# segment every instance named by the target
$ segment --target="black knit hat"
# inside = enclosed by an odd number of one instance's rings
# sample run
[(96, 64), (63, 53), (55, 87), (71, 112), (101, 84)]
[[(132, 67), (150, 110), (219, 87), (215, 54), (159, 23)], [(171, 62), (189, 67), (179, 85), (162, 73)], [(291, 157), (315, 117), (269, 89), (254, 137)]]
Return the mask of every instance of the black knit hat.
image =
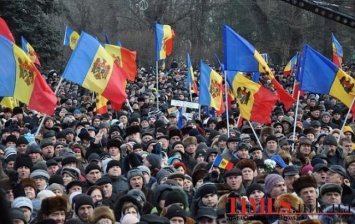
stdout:
[(28, 144), (28, 140), (23, 136), (20, 136), (17, 140), (16, 142), (16, 146), (23, 144), (27, 144), (26, 145)]
[(168, 208), (168, 209), (165, 217), (169, 219), (170, 219), (174, 217), (180, 217), (184, 219), (184, 221), (186, 221), (187, 213), (186, 211), (179, 206), (175, 204), (174, 204), (172, 205)]
[(88, 195), (84, 194), (80, 194), (78, 195), (73, 198), (73, 202), (74, 206), (75, 214), (79, 214), (78, 213), (79, 208), (83, 205), (89, 205), (93, 207), (94, 209), (94, 204), (93, 199)]
[(7, 136), (5, 142), (5, 146), (8, 142), (12, 142), (16, 144), (17, 140), (16, 136), (14, 135), (11, 135)]
[(251, 185), (247, 187), (246, 194), (249, 199), (250, 194), (254, 191), (257, 190), (261, 191), (265, 193), (265, 191), (262, 185), (257, 183), (252, 183)]
[(196, 192), (194, 198), (197, 199), (201, 198), (208, 194), (218, 194), (218, 190), (215, 184), (213, 183), (205, 183), (199, 187)]
[(19, 154), (16, 159), (15, 164), (14, 170), (16, 170), (20, 167), (24, 166), (29, 168), (30, 170), (33, 166), (33, 164), (31, 158), (27, 155)]
[(274, 135), (269, 135), (266, 139), (265, 143), (266, 142), (271, 141), (271, 140), (276, 142), (277, 144), (278, 142), (278, 140), (276, 136)]
[(65, 156), (67, 157), (63, 158), (61, 162), (62, 166), (64, 166), (71, 163), (77, 163), (77, 161), (76, 157), (72, 156)]
[(49, 180), (48, 182), (48, 186), (49, 186), (53, 183), (58, 183), (56, 184), (64, 185), (64, 184), (62, 176), (58, 175), (52, 175)]
[(40, 143), (40, 147), (41, 149), (48, 146), (54, 146), (54, 144), (52, 140), (50, 139), (43, 139)]
[(173, 190), (168, 193), (165, 199), (165, 202), (164, 206), (166, 207), (172, 204), (178, 203), (182, 203), (184, 206), (185, 209), (187, 206), (187, 197), (185, 192), (177, 188), (174, 188)]
[(91, 163), (86, 167), (85, 172), (85, 174), (87, 174), (91, 171), (93, 170), (97, 170), (101, 171), (101, 169), (97, 164)]
[(122, 168), (120, 162), (117, 160), (110, 160), (107, 164), (106, 168), (105, 172), (106, 171), (107, 174), (109, 170), (114, 166), (120, 166), (118, 167)]
[(155, 154), (149, 154), (146, 158), (152, 166), (152, 168), (157, 168), (161, 167), (161, 161), (159, 156)]
[(95, 184), (99, 186), (101, 186), (109, 183), (112, 184), (112, 179), (111, 181), (110, 177), (106, 176), (102, 176), (101, 178), (97, 180)]

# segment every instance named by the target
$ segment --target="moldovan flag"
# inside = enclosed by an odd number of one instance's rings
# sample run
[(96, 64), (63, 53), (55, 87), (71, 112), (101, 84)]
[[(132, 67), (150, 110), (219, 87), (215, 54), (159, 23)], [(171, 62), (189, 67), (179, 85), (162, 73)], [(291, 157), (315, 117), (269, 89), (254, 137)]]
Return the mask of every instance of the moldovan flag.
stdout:
[(136, 77), (137, 73), (136, 58), (136, 53), (135, 51), (131, 51), (125, 48), (113, 45), (107, 44), (105, 44), (105, 50), (113, 57), (114, 61), (117, 65), (123, 69), (126, 74), (126, 78), (131, 81), (134, 81)]
[(159, 24), (156, 21), (155, 25), (156, 49), (156, 61), (164, 59), (166, 59), (167, 56), (171, 55), (173, 47), (173, 40), (175, 36), (175, 34), (171, 27), (172, 26)]
[(12, 97), (0, 97), (0, 105), (2, 105), (8, 108), (13, 109), (15, 105), (14, 98)]
[[(296, 76), (300, 83), (300, 90), (309, 91), (314, 93), (330, 95), (338, 99), (345, 105), (350, 108), (353, 99), (355, 95), (355, 80), (336, 65), (318, 52), (313, 49), (308, 45), (305, 45), (302, 57), (299, 65), (300, 67)], [(353, 107), (351, 111), (355, 112), (355, 107)]]
[(126, 75), (123, 69), (118, 66), (114, 61), (114, 60), (100, 44), (95, 38), (84, 32), (83, 31), (71, 56), (63, 74), (63, 78), (80, 85), (85, 88), (95, 92), (112, 101), (119, 104), (125, 101), (127, 95), (125, 91)]
[(284, 69), (283, 74), (288, 75), (292, 74), (293, 71), (294, 73), (297, 64), (298, 54), (298, 52), (296, 55), (292, 57), (292, 58), (287, 64)]
[(38, 65), (40, 65), (39, 59), (34, 49), (33, 48), (27, 41), (23, 36), (21, 36), (22, 48), (23, 50), (31, 60), (33, 64), (34, 63)]
[(15, 40), (7, 24), (4, 19), (0, 17), (0, 35), (4, 36), (5, 37), (11, 41), (11, 42), (15, 43)]
[(223, 158), (220, 154), (218, 154), (215, 159), (212, 166), (216, 166), (220, 168), (224, 169), (228, 171), (230, 171), (233, 167), (234, 166), (233, 162), (229, 161), (228, 160)]
[(245, 72), (257, 72), (266, 73), (271, 82), (274, 86), (281, 101), (285, 106), (286, 111), (291, 107), (295, 100), (292, 96), (287, 93), (279, 82), (275, 78), (271, 70), (264, 59), (256, 49), (246, 40), (234, 31), (228, 26), (224, 25), (223, 33), (224, 39), (224, 64), (225, 70)]
[(333, 33), (332, 34), (332, 43), (333, 59), (333, 63), (335, 64), (339, 67), (341, 67), (343, 55), (343, 49), (339, 42), (338, 41)]
[(201, 61), (200, 70), (201, 73), (200, 78), (200, 88), (199, 103), (204, 106), (208, 106), (213, 108), (217, 111), (221, 110), (221, 107), (224, 107), (223, 100), (223, 83), (222, 85), (223, 78), (217, 72), (213, 70), (207, 65)]
[(187, 67), (188, 71), (187, 76), (187, 81), (192, 87), (194, 93), (198, 95), (199, 93), (195, 79), (194, 74), (194, 73), (191, 61), (190, 56), (191, 55), (187, 54)]
[(67, 26), (66, 29), (64, 38), (64, 42), (63, 45), (66, 46), (70, 46), (70, 47), (73, 51), (75, 47), (80, 36), (78, 33), (71, 28)]
[(108, 100), (101, 95), (99, 94), (97, 94), (96, 97), (96, 113), (99, 114), (103, 114), (107, 112), (108, 112), (107, 104)]
[(0, 36), (0, 51), (2, 56), (2, 60), (0, 60), (0, 96), (12, 96), (27, 105), (31, 109), (49, 115), (53, 115), (57, 100), (55, 95), (43, 78), (41, 74), (22, 49), (9, 41), (6, 37)]
[(246, 77), (240, 73), (235, 74), (237, 75), (231, 76), (227, 76), (227, 80), (232, 86), (235, 97), (240, 109), (240, 116), (248, 121), (252, 121), (264, 124), (267, 123), (271, 123), (271, 119), (270, 116), (274, 107), (274, 106), (278, 99), (279, 98), (266, 88), (259, 84), (254, 82)]

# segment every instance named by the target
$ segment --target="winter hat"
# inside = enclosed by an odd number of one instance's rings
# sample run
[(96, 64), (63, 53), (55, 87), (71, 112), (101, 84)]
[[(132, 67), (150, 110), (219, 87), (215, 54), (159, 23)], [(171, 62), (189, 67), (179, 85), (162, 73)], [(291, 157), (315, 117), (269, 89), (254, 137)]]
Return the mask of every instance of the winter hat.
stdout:
[(39, 161), (35, 163), (31, 169), (31, 172), (34, 172), (35, 170), (39, 170), (38, 169), (47, 171), (47, 166), (45, 161)]
[(329, 134), (326, 136), (325, 137), (323, 141), (323, 145), (333, 145), (337, 146), (338, 145), (337, 142), (336, 138), (331, 134)]
[(151, 175), (151, 171), (150, 170), (147, 166), (143, 165), (137, 167), (139, 170), (140, 168), (140, 170), (143, 174), (145, 172), (146, 173), (150, 176)]
[(23, 188), (30, 187), (31, 187), (35, 190), (37, 189), (35, 181), (31, 178), (26, 178), (21, 180), (21, 185), (22, 183)]
[(93, 207), (94, 209), (94, 204), (93, 199), (88, 195), (84, 194), (80, 194), (76, 196), (73, 199), (75, 214), (79, 214), (78, 213), (79, 208), (83, 205), (89, 205)]
[(306, 175), (309, 171), (313, 172), (313, 166), (309, 165), (307, 165), (303, 167), (301, 171), (301, 175)]
[(255, 171), (257, 167), (255, 162), (251, 159), (243, 159), (239, 161), (236, 166), (238, 168), (241, 170), (242, 170), (247, 167), (253, 170), (254, 171)]
[(159, 156), (155, 154), (149, 154), (146, 158), (152, 166), (152, 168), (160, 168), (161, 166), (161, 160)]
[(146, 197), (143, 191), (139, 189), (132, 189), (128, 191), (127, 194), (128, 195), (132, 196), (139, 202), (144, 202), (145, 204), (146, 200)]
[(5, 141), (5, 145), (10, 142), (12, 142), (16, 144), (17, 140), (16, 136), (14, 135), (10, 135), (6, 137)]
[(314, 157), (311, 161), (311, 165), (314, 167), (318, 164), (325, 164), (323, 160), (322, 159), (318, 157)]
[(284, 161), (280, 155), (273, 155), (270, 159), (276, 162), (276, 164), (282, 168), (285, 168), (287, 165)]
[(49, 180), (48, 183), (50, 185), (53, 183), (58, 183), (56, 184), (64, 185), (63, 179), (62, 176), (58, 175), (52, 175)]
[(131, 224), (138, 223), (139, 221), (139, 220), (135, 215), (131, 214), (128, 214), (124, 215), (120, 223), (123, 224)]
[(10, 155), (6, 157), (5, 158), (5, 163), (8, 163), (12, 161), (16, 161), (17, 155), (18, 154), (14, 154)]
[[(96, 207), (93, 211), (93, 213), (91, 217), (90, 223), (98, 223), (99, 220), (105, 218), (110, 220), (112, 222), (110, 223), (115, 223), (115, 219), (113, 211), (108, 207), (104, 206), (98, 206), (100, 207)], [(131, 223), (126, 223), (129, 224)]]
[(253, 191), (257, 190), (261, 191), (265, 193), (265, 191), (262, 185), (257, 183), (253, 183), (247, 187), (246, 192), (247, 197), (249, 198), (250, 196), (253, 192)]
[(112, 182), (111, 178), (105, 175), (106, 176), (103, 176), (97, 180), (95, 184), (99, 186), (100, 186), (110, 183), (108, 184), (112, 184)]
[(87, 174), (91, 171), (93, 170), (97, 170), (101, 171), (101, 169), (97, 164), (91, 163), (85, 168), (85, 174)]
[(27, 153), (30, 154), (34, 153), (38, 153), (42, 154), (42, 152), (39, 145), (35, 143), (31, 143), (33, 144), (29, 144), (27, 148)]
[(20, 208), (12, 208), (9, 210), (9, 214), (12, 220), (13, 219), (18, 219), (22, 220), (25, 224), (27, 223), (26, 218), (23, 212)]
[(45, 170), (39, 169), (34, 170), (30, 175), (30, 178), (35, 179), (39, 178), (40, 177), (45, 178), (48, 183), (50, 177), (49, 173)]
[(48, 216), (49, 215), (54, 212), (59, 211), (63, 211), (67, 212), (67, 203), (68, 205), (67, 199), (63, 196), (52, 196), (54, 197), (49, 197), (43, 200), (41, 204), (41, 210), (43, 214)]
[(117, 160), (111, 160), (107, 163), (106, 168), (105, 170), (107, 174), (108, 172), (112, 167), (117, 166), (121, 168), (121, 165), (119, 161)]
[(144, 178), (143, 175), (143, 174), (140, 169), (136, 168), (132, 169), (127, 172), (127, 178), (129, 182), (131, 178), (136, 176), (140, 176), (140, 177)]
[(276, 183), (280, 182), (284, 182), (284, 180), (281, 175), (275, 174), (269, 174), (265, 179), (265, 184), (264, 188), (266, 193), (269, 194), (270, 194), (272, 190), (276, 184)]
[(291, 193), (286, 193), (277, 197), (275, 204), (276, 211), (280, 211), (278, 210), (284, 207), (283, 204), (289, 204), (293, 210), (294, 209), (297, 212), (303, 212), (304, 210), (304, 203), (302, 199), (295, 195)]
[(84, 224), (80, 219), (76, 218), (69, 218), (71, 219), (67, 219), (65, 223), (66, 224)]
[(65, 156), (62, 160), (61, 164), (63, 165), (61, 166), (64, 166), (71, 163), (75, 163), (76, 165), (77, 161), (77, 160), (75, 156), (73, 155), (67, 155), (69, 156)]
[(15, 163), (14, 170), (16, 170), (20, 167), (24, 166), (29, 168), (30, 170), (33, 166), (33, 164), (31, 158), (27, 155), (26, 155), (21, 154), (17, 156)]
[(43, 200), (47, 198), (53, 197), (56, 196), (51, 190), (43, 189), (45, 190), (42, 190), (38, 193), (36, 198), (42, 201)]
[(181, 159), (177, 156), (173, 156), (168, 159), (167, 163), (169, 166), (173, 164), (172, 163), (176, 160), (180, 161), (181, 163)]
[(32, 142), (35, 141), (35, 136), (34, 135), (30, 133), (26, 133), (25, 135), (24, 133), (24, 136), (28, 142)]
[(53, 139), (43, 139), (40, 143), (40, 147), (41, 149), (48, 146), (54, 146), (54, 144), (52, 140)]
[(50, 190), (54, 192), (55, 190), (59, 190), (62, 194), (64, 193), (64, 189), (63, 186), (57, 183), (53, 183), (46, 189), (49, 190)]
[(27, 139), (23, 136), (21, 136), (17, 139), (16, 144), (16, 146), (23, 144), (27, 144), (26, 145), (29, 143)]
[(157, 179), (157, 183), (160, 184), (163, 179), (164, 178), (169, 176), (170, 174), (170, 172), (165, 169), (162, 169), (157, 173), (156, 177)]
[(174, 204), (173, 205), (169, 207), (166, 213), (165, 217), (169, 219), (173, 218), (174, 217), (179, 217), (183, 218), (186, 223), (187, 213), (187, 212), (179, 206)]
[(72, 180), (79, 180), (81, 173), (79, 169), (74, 167), (67, 167), (63, 168), (61, 172), (61, 176), (63, 176), (64, 172), (65, 173), (69, 175), (74, 179)]
[(320, 195), (322, 196), (327, 193), (330, 192), (337, 192), (341, 195), (342, 195), (343, 189), (342, 187), (336, 184), (330, 183), (326, 183), (322, 185), (320, 189)]
[(122, 142), (116, 139), (110, 139), (107, 143), (107, 149), (108, 149), (112, 147), (117, 147), (119, 150), (120, 152), (121, 150), (120, 148), (122, 143), (120, 143)]
[(166, 207), (172, 204), (178, 203), (182, 203), (184, 206), (185, 209), (188, 205), (186, 193), (181, 189), (177, 188), (174, 188), (173, 190), (168, 193), (165, 199), (165, 203), (164, 206)]
[(205, 183), (200, 186), (197, 190), (194, 197), (195, 199), (199, 199), (203, 197), (208, 194), (218, 194), (218, 190), (215, 184), (213, 183), (207, 182), (209, 183)]
[(274, 135), (270, 135), (266, 138), (266, 142), (265, 140), (266, 144), (268, 141), (276, 141), (274, 142), (278, 143), (278, 140), (276, 136)]
[(294, 181), (292, 185), (295, 192), (299, 195), (300, 195), (301, 190), (305, 188), (312, 187), (316, 189), (318, 188), (318, 185), (316, 180), (313, 176), (309, 175), (304, 175)]
[(345, 158), (344, 163), (345, 170), (346, 168), (347, 170), (350, 165), (351, 164), (354, 162), (355, 162), (355, 155), (349, 155)]
[(9, 156), (13, 155), (17, 155), (17, 150), (16, 148), (11, 146), (12, 147), (8, 147), (3, 151), (5, 152), (4, 157), (6, 160)]
[(30, 209), (32, 213), (33, 209), (33, 205), (32, 202), (29, 198), (25, 197), (21, 197), (23, 196), (15, 198), (15, 200), (11, 203), (11, 207), (13, 208), (17, 208), (26, 207)]

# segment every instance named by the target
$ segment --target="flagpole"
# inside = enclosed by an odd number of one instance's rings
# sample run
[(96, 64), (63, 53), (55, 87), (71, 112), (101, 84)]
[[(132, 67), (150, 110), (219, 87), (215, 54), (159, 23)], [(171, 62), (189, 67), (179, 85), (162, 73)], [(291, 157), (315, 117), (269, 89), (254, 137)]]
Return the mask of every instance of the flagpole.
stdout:
[[(294, 134), (292, 135), (295, 136), (296, 132), (296, 127), (297, 119), (298, 111), (299, 103), (300, 91), (297, 91), (297, 99), (296, 104), (295, 115), (294, 122), (293, 133)], [(292, 144), (292, 153), (294, 150), (294, 145), (296, 144)], [(293, 138), (292, 140), (294, 141), (294, 138), (293, 136)]]
[[(45, 113), (44, 115), (35, 134), (36, 137), (38, 135), (40, 131), (42, 126), (43, 126), (44, 121), (47, 116)], [(62, 75), (57, 86), (55, 90), (54, 94), (57, 95), (57, 93), (63, 80), (63, 76)]]
[[(342, 132), (346, 124), (347, 118), (349, 116), (350, 112), (351, 111), (355, 101), (355, 97), (353, 97), (353, 99), (348, 111), (343, 123), (343, 124), (340, 131)], [(340, 138), (340, 136), (337, 140), (338, 144), (340, 139)]]
[(128, 99), (126, 99), (126, 103), (129, 108), (132, 114), (134, 112), (130, 104)]
[(237, 128), (242, 117), (239, 115), (238, 117), (237, 124)]
[(159, 93), (158, 89), (159, 85), (159, 81), (158, 74), (159, 76), (158, 71), (159, 73), (158, 66), (159, 62), (160, 61), (156, 60), (156, 90), (157, 106), (157, 110), (159, 110)]
[(226, 71), (224, 71), (224, 75), (225, 87), (225, 100), (226, 114), (227, 130), (227, 134), (228, 138), (230, 136), (229, 125), (230, 125), (229, 122), (229, 113), (228, 102), (227, 104), (228, 100), (228, 94), (227, 90), (228, 86), (227, 79), (227, 75)]
[(189, 87), (190, 99), (191, 103), (192, 101), (192, 95), (191, 88), (191, 86), (192, 88), (191, 83), (189, 83)]
[(247, 120), (249, 125), (251, 128), (253, 132), (253, 133), (255, 136), (258, 144), (262, 150), (263, 152), (263, 148), (258, 136), (255, 131), (252, 125), (249, 120)]

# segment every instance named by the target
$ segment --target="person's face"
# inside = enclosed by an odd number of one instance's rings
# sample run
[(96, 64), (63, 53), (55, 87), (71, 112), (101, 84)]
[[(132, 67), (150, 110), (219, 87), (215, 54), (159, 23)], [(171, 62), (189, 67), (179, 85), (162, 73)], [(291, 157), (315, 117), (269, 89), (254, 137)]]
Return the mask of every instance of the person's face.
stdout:
[(220, 140), (218, 143), (219, 148), (222, 149), (226, 148), (227, 146), (227, 142), (223, 140)]
[(128, 120), (126, 116), (121, 116), (119, 119), (120, 123), (127, 124)]
[(276, 141), (272, 140), (269, 140), (266, 145), (269, 152), (271, 153), (275, 153), (277, 150), (277, 145)]
[(32, 214), (30, 209), (26, 207), (21, 207), (21, 209), (23, 212), (27, 222), (29, 222), (31, 218), (31, 214)]
[(103, 196), (100, 190), (96, 189), (92, 191), (90, 195), (94, 202), (94, 203), (98, 201), (103, 199)]
[(183, 185), (183, 189), (188, 192), (189, 192), (193, 183), (188, 179), (185, 179)]
[(299, 178), (300, 177), (298, 174), (296, 175), (285, 176), (285, 178), (284, 178), (286, 186), (288, 191), (291, 192), (293, 191), (293, 185), (292, 187), (293, 182)]
[(306, 144), (302, 144), (301, 146), (300, 144), (300, 151), (303, 156), (308, 156), (310, 154), (311, 150), (311, 145)]
[(143, 185), (143, 178), (140, 176), (134, 176), (136, 177), (132, 177), (129, 182), (130, 182), (130, 187), (131, 185), (132, 189), (142, 189)]
[(17, 149), (18, 153), (22, 154), (26, 154), (27, 146), (26, 144), (19, 144), (21, 145), (17, 145)]
[(121, 168), (118, 166), (115, 166), (111, 167), (108, 171), (108, 175), (111, 177), (119, 177), (121, 174)]
[(251, 168), (247, 167), (246, 167), (242, 169), (242, 180), (245, 181), (252, 181), (254, 178), (254, 172)]
[(300, 192), (300, 196), (301, 198), (304, 202), (306, 206), (307, 207), (313, 209), (316, 207), (317, 201), (317, 193), (315, 188), (313, 187), (306, 187), (308, 188), (303, 188)]
[(320, 170), (318, 171), (313, 173), (313, 177), (314, 176), (316, 180), (318, 185), (324, 185), (322, 184), (326, 183), (327, 177), (327, 172), (324, 170)]
[(197, 163), (205, 162), (204, 161), (204, 156), (202, 155), (198, 156), (196, 159)]
[(6, 147), (16, 147), (16, 143), (14, 142), (7, 142), (6, 145)]
[(50, 145), (45, 147), (44, 147), (41, 149), (43, 157), (48, 158), (53, 158), (54, 154), (54, 146)]
[(54, 125), (54, 123), (52, 119), (48, 119), (45, 123), (45, 127), (48, 128), (52, 128)]
[(242, 176), (228, 176), (226, 179), (227, 184), (233, 189), (231, 190), (238, 190), (240, 188), (242, 181)]
[(29, 157), (31, 158), (32, 163), (36, 163), (38, 161), (42, 158), (40, 153), (31, 153), (30, 155), (29, 153)]
[(196, 150), (197, 147), (196, 144), (191, 144), (186, 147), (186, 151), (190, 154), (194, 154)]
[(112, 189), (112, 184), (108, 183), (106, 184), (105, 184), (101, 186), (103, 190), (105, 198), (110, 198), (112, 195), (113, 187)]
[(31, 187), (25, 187), (24, 189), (26, 197), (32, 200), (33, 199), (36, 197), (35, 189)]
[(255, 190), (250, 194), (249, 199), (254, 198), (255, 203), (258, 204), (260, 203), (262, 197), (263, 198), (265, 195), (265, 193), (259, 190)]
[(313, 142), (314, 142), (315, 137), (313, 133), (308, 133), (306, 137), (310, 139), (312, 143)]
[(327, 178), (326, 183), (330, 183), (339, 184), (343, 183), (343, 178), (340, 174), (331, 172), (332, 171), (328, 171), (327, 174)]
[(325, 114), (322, 118), (322, 121), (327, 124), (330, 122), (330, 116), (326, 115)]
[(223, 135), (221, 134), (227, 134), (228, 133), (227, 128), (223, 127), (218, 130), (219, 134)]
[(9, 170), (13, 170), (15, 162), (16, 161), (10, 161), (6, 163), (6, 168)]
[(217, 224), (216, 220), (215, 219), (211, 219), (206, 217), (203, 217), (197, 220), (197, 222), (199, 224)]
[(46, 187), (47, 183), (46, 179), (42, 177), (38, 177), (34, 178), (36, 185), (36, 186), (38, 190), (42, 190)]
[(78, 210), (78, 215), (81, 220), (81, 221), (86, 222), (88, 222), (90, 217), (92, 216), (93, 211), (93, 207), (90, 205), (82, 205)]
[(178, 144), (174, 146), (174, 151), (178, 151), (185, 152), (184, 146), (182, 144)]
[(333, 145), (330, 145), (329, 148), (328, 154), (326, 155), (330, 156), (334, 156), (336, 152), (337, 146)]
[(17, 174), (18, 172), (19, 179), (29, 178), (30, 174), (30, 169), (28, 167), (24, 166), (21, 166), (23, 167), (19, 167), (17, 170)]
[(352, 151), (353, 143), (351, 141), (347, 142), (348, 141), (344, 141), (342, 145), (342, 146), (344, 150), (347, 154), (351, 154), (353, 150)]
[(65, 211), (58, 211), (54, 212), (50, 214), (49, 214), (47, 218), (50, 219), (51, 219), (55, 220), (57, 224), (64, 224), (65, 222)]
[(146, 143), (150, 140), (154, 138), (150, 135), (145, 135), (144, 137), (143, 135), (142, 142)]
[(59, 168), (59, 166), (57, 165), (52, 165), (48, 167), (47, 168), (47, 172), (48, 172), (50, 176), (55, 175), (55, 174)]
[(354, 177), (355, 175), (355, 162), (352, 162), (347, 169), (348, 173), (349, 171), (350, 176)]
[(172, 144), (176, 142), (177, 141), (181, 141), (180, 137), (178, 136), (172, 136), (170, 139), (170, 144)]
[(244, 149), (240, 149), (237, 151), (237, 155), (240, 159), (244, 159), (248, 158), (249, 153), (248, 149), (242, 148)]
[(325, 193), (322, 197), (322, 201), (324, 205), (331, 205), (335, 204), (337, 205), (341, 204), (341, 195), (337, 192), (329, 192)]
[(256, 150), (252, 152), (251, 155), (253, 159), (262, 159), (262, 151), (260, 150)]
[(100, 171), (101, 170), (91, 170), (87, 175), (87, 177), (86, 175), (88, 181), (92, 183), (94, 183), (99, 179), (100, 179), (102, 175)]
[(6, 201), (11, 202), (14, 200), (14, 194), (12, 189), (8, 190), (6, 190)]
[(215, 159), (217, 155), (216, 153), (211, 153), (208, 157), (208, 161), (206, 162), (213, 162)]
[(315, 111), (311, 111), (311, 115), (314, 117), (318, 118), (320, 115), (320, 110), (313, 110)]
[(109, 148), (109, 152), (111, 156), (117, 156), (121, 153), (120, 152), (118, 147), (115, 147), (113, 146)]
[(64, 194), (59, 190), (53, 190), (53, 193), (57, 196), (61, 196)]
[(212, 207), (216, 205), (218, 201), (218, 197), (217, 194), (207, 194), (202, 197), (202, 202), (205, 206), (210, 207)]
[(185, 172), (184, 168), (181, 166), (177, 168), (176, 171), (180, 173), (184, 174)]
[(228, 142), (227, 145), (229, 149), (231, 152), (235, 152), (236, 151), (238, 142)]
[(283, 133), (283, 127), (280, 125), (278, 125), (275, 127), (276, 131), (277, 131), (281, 133)]
[(135, 216), (138, 217), (138, 214), (135, 208), (133, 207), (129, 207), (125, 209), (124, 213), (125, 215), (130, 214)]
[(171, 224), (184, 224), (185, 222), (183, 218), (181, 217), (172, 217), (172, 219), (171, 217), (169, 221), (170, 223)]
[(68, 196), (69, 195), (73, 193), (76, 192), (82, 193), (82, 187), (77, 185), (72, 186), (69, 190)]
[(179, 178), (174, 178), (174, 179), (178, 184), (179, 186), (183, 188), (184, 180), (185, 179)]
[(280, 195), (284, 193), (286, 193), (286, 187), (285, 182), (279, 182), (275, 184), (270, 194), (272, 198), (276, 198)]
[(66, 135), (66, 139), (68, 142), (72, 142), (74, 139), (74, 134), (72, 133), (67, 133)]
[(291, 145), (287, 143), (283, 145), (282, 145), (281, 149), (285, 151), (289, 152), (291, 148)]

